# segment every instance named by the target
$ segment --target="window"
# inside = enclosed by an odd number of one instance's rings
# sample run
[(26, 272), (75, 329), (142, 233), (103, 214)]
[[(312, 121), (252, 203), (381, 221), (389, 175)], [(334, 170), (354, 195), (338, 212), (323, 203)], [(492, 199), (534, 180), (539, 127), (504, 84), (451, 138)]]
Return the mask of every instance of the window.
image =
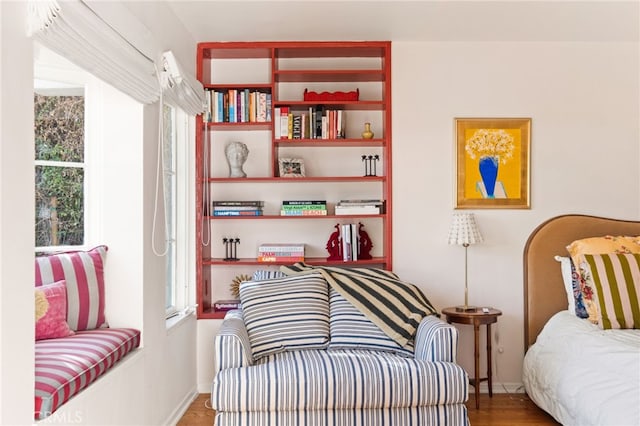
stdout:
[[(36, 237), (35, 245), (40, 249), (49, 247), (78, 246), (84, 244), (85, 206), (84, 188), (85, 184), (84, 94), (75, 95), (81, 88), (40, 89), (34, 96), (35, 168)], [(59, 95), (66, 92), (71, 95)]]
[[(188, 225), (190, 217), (188, 207), (192, 204), (189, 200), (190, 190), (189, 183), (188, 136), (187, 115), (179, 109), (163, 105), (163, 142), (162, 146), (163, 174), (163, 188), (157, 192), (164, 193), (164, 198), (166, 237), (166, 276), (165, 305), (167, 316), (172, 316), (179, 310), (187, 306), (189, 298), (188, 291), (189, 274), (187, 266), (188, 262)], [(162, 254), (162, 247), (156, 249)]]

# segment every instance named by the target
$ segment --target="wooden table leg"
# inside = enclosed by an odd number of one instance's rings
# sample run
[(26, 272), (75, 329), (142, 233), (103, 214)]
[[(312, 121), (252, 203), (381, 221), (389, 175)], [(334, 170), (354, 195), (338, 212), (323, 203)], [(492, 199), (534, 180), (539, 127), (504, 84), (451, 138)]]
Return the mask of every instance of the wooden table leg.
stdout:
[(489, 396), (492, 397), (492, 355), (491, 332), (491, 323), (486, 324), (487, 332), (487, 377)]
[(475, 396), (475, 401), (476, 409), (479, 409), (479, 389), (480, 385), (479, 366), (480, 355), (479, 350), (479, 324), (474, 322), (474, 352), (475, 358), (474, 362), (475, 372), (474, 384)]

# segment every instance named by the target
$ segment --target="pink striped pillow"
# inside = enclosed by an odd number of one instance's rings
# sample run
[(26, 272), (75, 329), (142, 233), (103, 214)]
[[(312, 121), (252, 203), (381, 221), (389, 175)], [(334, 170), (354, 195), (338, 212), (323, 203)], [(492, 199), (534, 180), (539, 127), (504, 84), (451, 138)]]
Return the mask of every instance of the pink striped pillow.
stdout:
[(46, 256), (36, 257), (35, 267), (36, 277), (36, 287), (62, 280), (66, 280), (67, 288), (67, 313), (66, 318), (70, 328), (75, 331), (89, 330), (107, 326), (104, 310), (105, 306), (104, 267), (107, 249), (103, 244), (88, 251), (79, 251), (60, 253)]

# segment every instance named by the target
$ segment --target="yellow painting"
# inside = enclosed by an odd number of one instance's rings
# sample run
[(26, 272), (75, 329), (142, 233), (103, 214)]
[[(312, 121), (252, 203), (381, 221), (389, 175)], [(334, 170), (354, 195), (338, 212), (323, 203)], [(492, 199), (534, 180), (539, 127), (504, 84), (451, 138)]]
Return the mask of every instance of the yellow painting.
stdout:
[(457, 168), (456, 191), (456, 208), (530, 208), (529, 199), (529, 155), (531, 118), (456, 118), (456, 164)]

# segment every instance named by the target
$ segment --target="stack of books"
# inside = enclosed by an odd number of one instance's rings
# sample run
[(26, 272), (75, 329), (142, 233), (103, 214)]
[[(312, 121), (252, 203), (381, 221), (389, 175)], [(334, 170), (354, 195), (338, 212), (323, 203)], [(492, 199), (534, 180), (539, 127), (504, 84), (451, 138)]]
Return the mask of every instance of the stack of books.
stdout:
[(291, 262), (291, 263), (304, 261), (304, 257), (305, 245), (302, 243), (272, 243), (268, 244), (266, 243), (260, 245), (258, 249), (258, 262)]
[(354, 199), (350, 200), (341, 200), (335, 207), (335, 215), (374, 215), (384, 213), (384, 201), (377, 199)]
[(259, 216), (263, 215), (263, 211), (264, 201), (212, 201), (212, 216)]
[(282, 202), (281, 213), (282, 216), (316, 216), (320, 215), (325, 216), (327, 215), (327, 207), (326, 200), (290, 200)]

